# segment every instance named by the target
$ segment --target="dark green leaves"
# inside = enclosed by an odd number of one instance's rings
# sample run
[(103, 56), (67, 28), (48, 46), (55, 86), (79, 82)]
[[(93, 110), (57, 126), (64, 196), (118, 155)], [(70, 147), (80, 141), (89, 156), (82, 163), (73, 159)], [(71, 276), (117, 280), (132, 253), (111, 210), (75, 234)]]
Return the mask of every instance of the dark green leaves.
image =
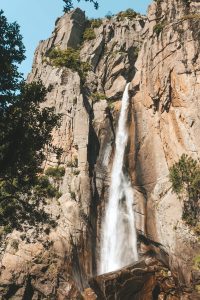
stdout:
[(25, 56), (25, 50), (24, 46), (22, 42), (22, 36), (20, 35), (19, 28), (18, 24), (14, 23), (9, 24), (6, 18), (3, 14), (2, 9), (0, 12), (0, 108), (5, 106), (8, 102), (13, 100), (12, 98), (13, 94), (19, 87), (22, 77), (18, 70), (17, 64), (20, 64), (24, 60)]
[(63, 151), (51, 145), (52, 137), (52, 130), (58, 125), (61, 116), (54, 114), (54, 107), (49, 107), (41, 108), (41, 104), (46, 100), (47, 91), (41, 81), (35, 82), (28, 84), (24, 82), (21, 75), (18, 71), (18, 65), (25, 58), (24, 53), (24, 47), (22, 41), (22, 37), (19, 32), (19, 26), (15, 23), (9, 24), (6, 18), (1, 10), (0, 15), (0, 226), (4, 226), (4, 228), (20, 228), (23, 222), (33, 223), (37, 221), (48, 221), (48, 215), (42, 210), (38, 208), (38, 203), (45, 200), (45, 197), (57, 197), (58, 191), (57, 187), (53, 187), (48, 179), (42, 182), (42, 171), (41, 166), (45, 158), (45, 153), (47, 148), (52, 150), (57, 153), (59, 159)]
[(87, 74), (87, 72), (91, 70), (91, 65), (87, 62), (82, 62), (80, 58), (80, 50), (78, 49), (68, 48), (64, 50), (62, 50), (59, 48), (54, 48), (52, 49), (46, 53), (46, 57), (50, 59), (49, 63), (54, 66), (59, 67), (65, 67), (69, 68), (78, 73), (83, 83), (85, 80), (85, 78)]
[[(74, 8), (73, 1), (74, 0), (63, 0), (65, 4), (63, 10), (64, 12), (68, 12), (72, 9)], [(92, 0), (84, 0), (87, 2), (91, 2), (94, 6), (95, 9), (98, 9), (99, 6), (98, 1)], [(80, 2), (80, 0), (77, 0), (77, 2)]]
[(185, 154), (183, 154), (178, 162), (173, 165), (170, 169), (169, 177), (172, 184), (172, 190), (183, 200), (184, 204), (183, 213), (183, 217), (187, 222), (188, 224), (193, 225), (197, 224), (200, 213), (199, 205), (200, 195), (200, 165), (198, 161), (192, 158)]

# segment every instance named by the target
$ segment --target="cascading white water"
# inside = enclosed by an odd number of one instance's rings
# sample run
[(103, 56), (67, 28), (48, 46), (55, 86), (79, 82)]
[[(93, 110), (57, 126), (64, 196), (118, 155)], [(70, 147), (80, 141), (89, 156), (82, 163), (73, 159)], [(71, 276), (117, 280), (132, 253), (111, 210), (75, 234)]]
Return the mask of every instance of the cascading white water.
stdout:
[(103, 227), (101, 241), (101, 251), (99, 273), (101, 274), (113, 271), (121, 268), (129, 264), (138, 259), (137, 248), (137, 241), (133, 208), (133, 191), (129, 180), (123, 170), (124, 154), (128, 139), (128, 133), (126, 124), (127, 122), (127, 114), (129, 103), (129, 94), (128, 92), (129, 84), (127, 84), (123, 95), (121, 109), (116, 137), (116, 146), (111, 178), (111, 183), (108, 203), (106, 207), (105, 217)]

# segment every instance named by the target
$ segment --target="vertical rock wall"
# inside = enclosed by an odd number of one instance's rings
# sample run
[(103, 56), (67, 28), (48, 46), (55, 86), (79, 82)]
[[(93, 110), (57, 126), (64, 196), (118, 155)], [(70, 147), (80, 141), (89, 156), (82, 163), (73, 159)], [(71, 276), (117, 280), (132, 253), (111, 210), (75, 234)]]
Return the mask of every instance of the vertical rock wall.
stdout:
[[(108, 194), (114, 147), (115, 134), (121, 98), (126, 82), (131, 81), (130, 93), (131, 99), (128, 124), (130, 132), (129, 144), (126, 150), (125, 165), (131, 178), (134, 187), (136, 223), (139, 237), (143, 238), (140, 248), (141, 255), (151, 251), (170, 266), (180, 284), (191, 286), (191, 281), (193, 258), (199, 251), (198, 238), (192, 230), (182, 221), (182, 204), (172, 192), (168, 178), (169, 168), (184, 152), (195, 158), (199, 157), (200, 143), (199, 130), (200, 126), (199, 111), (199, 34), (200, 30), (199, 1), (163, 0), (154, 2), (149, 8), (148, 17), (138, 15), (133, 18), (115, 16), (110, 19), (103, 19), (99, 27), (94, 28), (95, 39), (83, 41), (83, 34), (87, 24), (84, 12), (78, 9), (65, 15), (56, 21), (56, 27), (50, 38), (45, 41), (41, 41), (36, 51), (32, 70), (28, 77), (29, 82), (41, 79), (49, 91), (44, 106), (55, 106), (56, 112), (62, 114), (61, 127), (54, 131), (54, 145), (62, 147), (63, 151), (60, 163), (65, 169), (65, 175), (60, 186), (61, 197), (47, 202), (44, 208), (57, 222), (57, 226), (49, 231), (44, 225), (40, 227), (39, 233), (35, 233), (35, 227), (26, 225), (23, 232), (15, 231), (7, 236), (0, 250), (1, 265), (0, 284), (0, 294), (7, 299), (55, 299), (79, 299), (81, 291), (88, 286), (88, 278), (96, 275), (99, 256), (100, 229)], [(54, 67), (46, 56), (54, 47), (80, 49), (80, 59), (91, 66), (84, 81), (77, 72), (65, 67)], [(43, 167), (54, 166), (58, 164), (55, 154), (49, 152)], [(13, 246), (16, 239), (19, 247)], [(162, 252), (157, 246), (162, 244)], [(144, 240), (145, 235), (149, 240)]]
[[(179, 273), (182, 281), (190, 282), (193, 259), (199, 250), (198, 236), (182, 221), (182, 210), (183, 204), (172, 192), (169, 181), (169, 167), (180, 158), (184, 152), (195, 159), (199, 158), (200, 144), (199, 136), (200, 128), (200, 92), (199, 88), (200, 78), (199, 36), (200, 28), (200, 6), (198, 1), (169, 0), (153, 2), (148, 11), (148, 21), (145, 26), (146, 36), (136, 64), (138, 71), (132, 83), (132, 87), (134, 95), (132, 99), (132, 118), (134, 125), (131, 132), (136, 146), (134, 152), (135, 174), (132, 181), (145, 196), (144, 203), (146, 211), (146, 228), (148, 235), (162, 244), (170, 255), (170, 265)], [(133, 164), (131, 157), (129, 165)]]

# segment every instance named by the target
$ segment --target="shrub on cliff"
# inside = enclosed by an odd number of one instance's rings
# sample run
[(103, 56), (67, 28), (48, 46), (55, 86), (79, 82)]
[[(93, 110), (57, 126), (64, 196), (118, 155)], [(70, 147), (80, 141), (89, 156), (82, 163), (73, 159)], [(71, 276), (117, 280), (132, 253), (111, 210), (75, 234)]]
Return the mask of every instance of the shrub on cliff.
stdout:
[(129, 18), (127, 19), (131, 20), (135, 19), (138, 14), (138, 13), (134, 11), (135, 10), (128, 8), (130, 9), (128, 9), (125, 11), (123, 11), (117, 14), (117, 19), (118, 21), (122, 21), (126, 18)]
[(153, 29), (153, 30), (156, 34), (158, 37), (159, 35), (163, 30), (164, 28), (164, 24), (163, 23), (159, 23), (155, 25)]
[(90, 23), (91, 21), (91, 27), (94, 28), (99, 28), (102, 24), (102, 19), (98, 18), (96, 19), (91, 19)]
[(107, 100), (107, 98), (105, 94), (104, 93), (100, 93), (96, 92), (97, 93), (92, 93), (90, 97), (91, 97), (93, 103), (99, 102), (101, 100)]
[(172, 189), (179, 197), (179, 198), (183, 200), (183, 213), (182, 218), (190, 225), (196, 226), (198, 223), (200, 212), (199, 202), (200, 200), (200, 166), (199, 161), (195, 160), (184, 153), (179, 160), (179, 161), (174, 164), (170, 169), (169, 177), (172, 184)]
[(88, 41), (92, 40), (96, 38), (96, 35), (93, 28), (86, 28), (83, 35), (83, 41)]
[(38, 197), (39, 199), (44, 198), (53, 198), (58, 196), (58, 189), (51, 184), (49, 180), (48, 176), (39, 176), (37, 182), (37, 183), (34, 187), (33, 192), (34, 197)]
[(87, 73), (91, 68), (90, 64), (86, 62), (82, 62), (80, 58), (80, 50), (78, 49), (68, 48), (64, 50), (62, 50), (59, 48), (54, 48), (52, 49), (46, 53), (46, 56), (49, 57), (50, 61), (51, 64), (57, 67), (66, 67), (71, 69), (74, 71), (78, 72), (80, 78), (84, 81), (87, 74)]
[(85, 32), (84, 30), (83, 37), (83, 42), (85, 41), (89, 41), (94, 39), (96, 38), (96, 34), (95, 33), (94, 28), (99, 28), (102, 24), (102, 19), (98, 18), (99, 19), (93, 19), (87, 20), (86, 25)]
[(66, 168), (58, 166), (54, 167), (48, 167), (45, 172), (45, 174), (48, 179), (50, 178), (51, 183), (53, 187), (54, 187), (56, 192), (54, 196), (52, 196), (58, 198), (63, 194), (59, 193), (59, 186), (62, 180), (64, 175), (65, 175), (65, 169)]
[(57, 67), (61, 67), (64, 66), (71, 69), (75, 71), (78, 71), (80, 67), (80, 51), (72, 48), (69, 48), (65, 50), (61, 50), (60, 48), (53, 48), (45, 55), (48, 57), (49, 57), (52, 64)]
[(65, 172), (65, 168), (63, 167), (62, 167), (56, 166), (58, 167), (51, 167), (47, 168), (47, 170), (45, 172), (46, 175), (55, 179), (55, 180), (59, 180), (62, 179), (63, 175), (64, 177)]

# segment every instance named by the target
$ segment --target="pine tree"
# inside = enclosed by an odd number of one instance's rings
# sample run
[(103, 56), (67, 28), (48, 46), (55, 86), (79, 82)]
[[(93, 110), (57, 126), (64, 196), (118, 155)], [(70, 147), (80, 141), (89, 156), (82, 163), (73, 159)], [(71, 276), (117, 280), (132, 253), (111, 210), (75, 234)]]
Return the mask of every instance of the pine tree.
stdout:
[(28, 200), (32, 195), (35, 186), (41, 183), (40, 177), (38, 175), (41, 171), (41, 165), (45, 157), (45, 147), (50, 146), (52, 138), (51, 134), (54, 127), (58, 125), (60, 116), (55, 114), (53, 107), (40, 109), (40, 104), (45, 101), (47, 92), (41, 81), (27, 84), (24, 80), (18, 69), (19, 65), (25, 57), (25, 50), (19, 30), (19, 26), (15, 23), (9, 23), (1, 10), (0, 11), (0, 110), (0, 226), (4, 226), (19, 227), (24, 218), (30, 218), (34, 216), (35, 207), (30, 206)]

